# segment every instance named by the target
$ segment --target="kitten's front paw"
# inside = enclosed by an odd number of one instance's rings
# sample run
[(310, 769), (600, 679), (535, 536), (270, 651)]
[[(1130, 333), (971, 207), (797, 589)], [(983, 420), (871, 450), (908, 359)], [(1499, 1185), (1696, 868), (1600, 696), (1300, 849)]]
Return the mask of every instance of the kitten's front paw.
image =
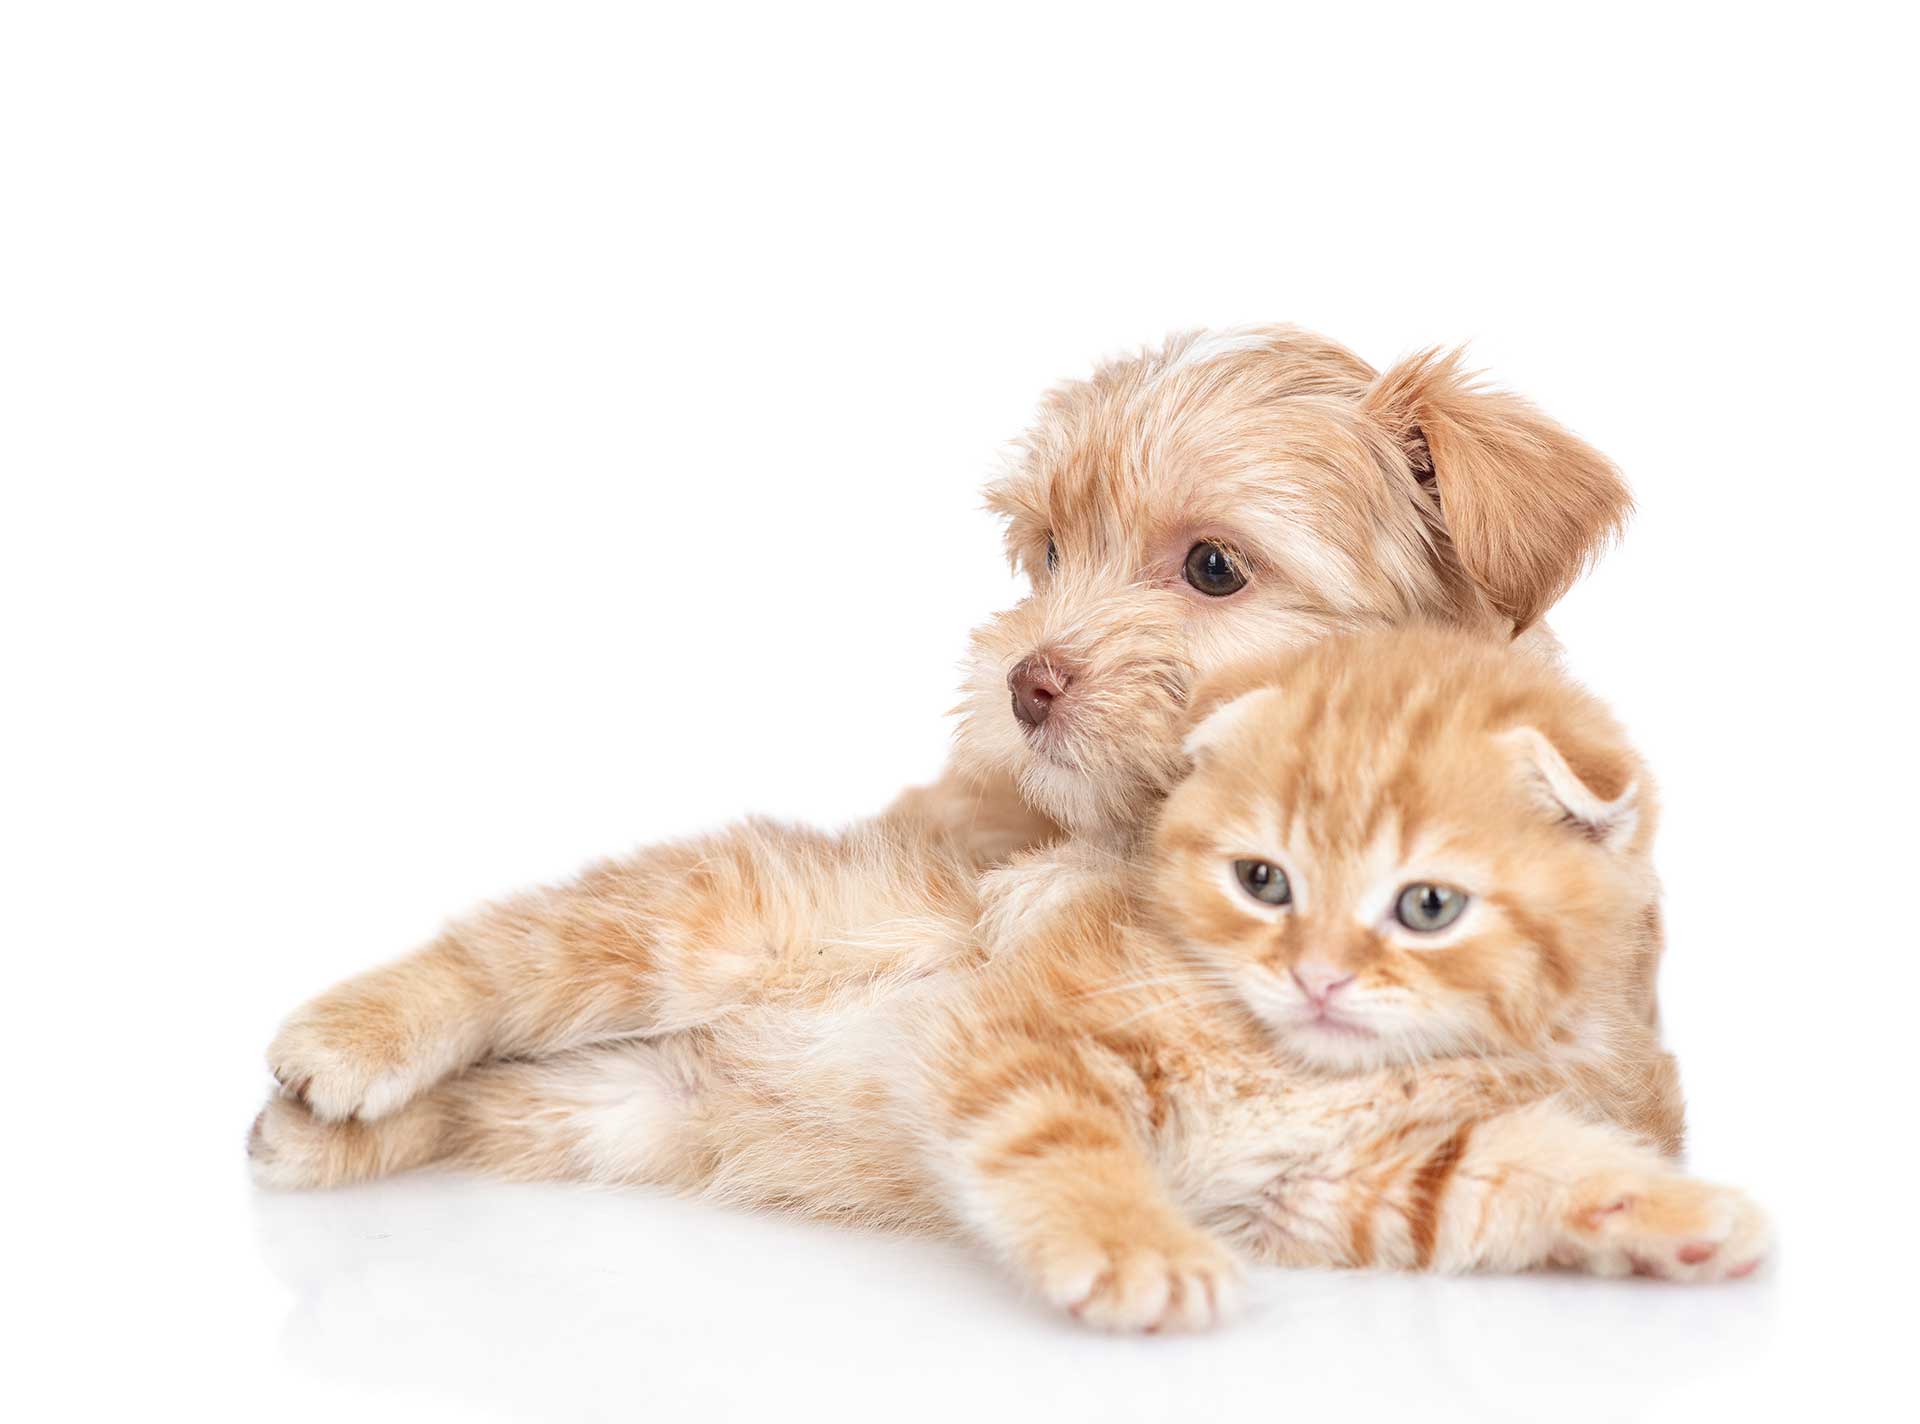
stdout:
[(1243, 1277), (1238, 1263), (1211, 1237), (1183, 1225), (1171, 1225), (1143, 1239), (1117, 1240), (1074, 1239), (1049, 1245), (1036, 1264), (1040, 1288), (1049, 1300), (1093, 1327), (1116, 1331), (1198, 1330), (1217, 1325), (1238, 1310)]
[(306, 1005), (286, 1021), (268, 1049), (268, 1064), (285, 1093), (325, 1122), (376, 1119), (395, 1111), (437, 1082), (447, 1069), (424, 1060), (387, 1016), (358, 998), (335, 992)]
[(1684, 1282), (1715, 1281), (1749, 1276), (1761, 1263), (1771, 1246), (1771, 1229), (1765, 1213), (1744, 1194), (1733, 1189), (1676, 1174), (1621, 1174), (1582, 1185), (1568, 1221), (1576, 1263), (1597, 1275), (1616, 1276), (1634, 1274)]

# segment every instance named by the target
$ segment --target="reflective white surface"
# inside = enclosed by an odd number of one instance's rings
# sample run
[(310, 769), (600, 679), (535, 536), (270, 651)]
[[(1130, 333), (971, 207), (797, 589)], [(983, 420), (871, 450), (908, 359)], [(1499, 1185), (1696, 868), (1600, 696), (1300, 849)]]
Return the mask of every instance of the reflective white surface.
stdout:
[(686, 1204), (622, 1200), (579, 1193), (419, 1181), (316, 1200), (261, 1201), (255, 1220), (277, 1276), (295, 1291), (280, 1340), (289, 1367), (324, 1379), (453, 1401), (524, 1417), (758, 1418), (802, 1399), (854, 1418), (990, 1416), (1141, 1419), (1260, 1419), (1304, 1407), (1467, 1420), (1538, 1420), (1551, 1399), (1557, 1416), (1598, 1420), (1673, 1417), (1708, 1400), (1763, 1399), (1786, 1383), (1775, 1283), (1701, 1292), (1564, 1279), (1462, 1281), (1263, 1271), (1253, 1311), (1235, 1327), (1207, 1339), (1095, 1338), (1020, 1298), (986, 1265), (961, 1251), (722, 1215)]
[(292, 1417), (321, 1417), (349, 1400), (356, 1419), (756, 1419), (798, 1408), (803, 1417), (1248, 1419), (1308, 1409), (1361, 1418), (1645, 1420), (1758, 1417), (1785, 1403), (1868, 1401), (1880, 1365), (1852, 1291), (1875, 1289), (1871, 1271), (1814, 1271), (1808, 1253), (1834, 1244), (1796, 1231), (1800, 1250), (1751, 1283), (1699, 1289), (1565, 1277), (1442, 1279), (1366, 1274), (1257, 1272), (1249, 1315), (1211, 1337), (1116, 1339), (1091, 1335), (1017, 1295), (988, 1264), (958, 1248), (736, 1214), (645, 1196), (420, 1176), (326, 1195), (236, 1197), (232, 1234), (204, 1265), (225, 1275), (196, 1282), (194, 1300), (220, 1303), (215, 1323), (159, 1318), (160, 1338), (224, 1334), (236, 1318), (262, 1326), (252, 1358), (202, 1361), (204, 1370), (276, 1394)]

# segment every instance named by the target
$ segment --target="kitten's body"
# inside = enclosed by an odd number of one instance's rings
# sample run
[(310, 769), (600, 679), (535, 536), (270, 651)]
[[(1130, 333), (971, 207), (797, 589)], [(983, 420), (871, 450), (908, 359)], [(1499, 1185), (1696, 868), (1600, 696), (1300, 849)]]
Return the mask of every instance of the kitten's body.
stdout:
[[(1515, 1268), (1552, 1261), (1693, 1276), (1744, 1270), (1758, 1254), (1765, 1229), (1741, 1197), (1682, 1178), (1656, 1148), (1677, 1136), (1669, 1070), (1640, 1005), (1655, 884), (1647, 862), (1653, 809), (1637, 762), (1592, 703), (1516, 656), (1434, 633), (1343, 640), (1227, 690), (1195, 736), (1199, 769), (1173, 792), (1148, 868), (1083, 848), (1036, 854), (975, 882), (963, 852), (869, 832), (841, 842), (767, 829), (745, 852), (738, 837), (685, 851), (680, 922), (648, 921), (646, 941), (666, 947), (710, 906), (776, 899), (787, 918), (760, 950), (674, 987), (686, 1026), (533, 1061), (468, 1069), (377, 1122), (324, 1123), (291, 1098), (276, 1099), (257, 1127), (254, 1154), (262, 1178), (281, 1185), (329, 1184), (438, 1160), (508, 1175), (658, 1184), (744, 1204), (979, 1237), (1047, 1296), (1108, 1325), (1201, 1324), (1223, 1309), (1237, 1252), (1284, 1264)], [(1471, 940), (1429, 953), (1395, 950), (1385, 932), (1322, 925), (1348, 873), (1379, 860), (1389, 842), (1480, 877)], [(1356, 977), (1356, 1043), (1337, 1048), (1287, 1000), (1284, 975), (1307, 957), (1350, 960)], [(1288, 858), (1303, 888), (1296, 914), (1240, 903), (1216, 873), (1242, 852)], [(1550, 749), (1500, 741), (1526, 726)]]

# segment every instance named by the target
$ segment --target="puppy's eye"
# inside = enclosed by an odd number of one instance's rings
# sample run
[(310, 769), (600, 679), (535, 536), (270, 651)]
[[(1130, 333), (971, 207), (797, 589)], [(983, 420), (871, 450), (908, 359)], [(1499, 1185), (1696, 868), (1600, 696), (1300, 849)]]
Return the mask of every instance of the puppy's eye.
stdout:
[(1456, 921), (1467, 906), (1468, 898), (1465, 893), (1451, 887), (1428, 883), (1416, 883), (1403, 888), (1396, 905), (1396, 917), (1403, 926), (1421, 933), (1437, 932)]
[(1226, 552), (1217, 544), (1202, 542), (1192, 547), (1185, 560), (1184, 572), (1187, 582), (1198, 591), (1212, 597), (1223, 597), (1236, 592), (1247, 584), (1247, 579)]
[(1291, 903), (1291, 890), (1289, 880), (1281, 869), (1269, 862), (1258, 860), (1238, 860), (1234, 867), (1239, 882), (1249, 895), (1266, 904), (1278, 906)]
[(1047, 569), (1051, 572), (1058, 568), (1058, 551), (1053, 537), (1049, 535), (1047, 541), (1045, 559)]

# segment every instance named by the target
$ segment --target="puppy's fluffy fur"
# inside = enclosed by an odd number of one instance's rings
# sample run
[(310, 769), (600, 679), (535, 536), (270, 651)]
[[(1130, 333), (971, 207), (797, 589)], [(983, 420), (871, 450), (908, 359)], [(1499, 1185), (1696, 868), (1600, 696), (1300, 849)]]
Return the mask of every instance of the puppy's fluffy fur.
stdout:
[[(1645, 771), (1602, 709), (1532, 659), (1463, 633), (1415, 628), (1330, 640), (1201, 695), (1192, 773), (1174, 786), (1149, 851), (1135, 864), (1043, 850), (988, 876), (978, 899), (962, 864), (900, 839), (827, 844), (795, 834), (727, 839), (687, 858), (680, 918), (649, 923), (649, 943), (703, 939), (712, 914), (755, 897), (787, 905), (782, 937), (758, 953), (736, 953), (723, 991), (680, 961), (649, 964), (644, 983), (692, 1024), (642, 1041), (466, 1070), (377, 1121), (330, 1123), (283, 1097), (259, 1120), (253, 1156), (267, 1181), (327, 1185), (439, 1159), (502, 1174), (654, 1183), (749, 1203), (973, 1236), (1047, 1299), (1107, 1328), (1202, 1327), (1231, 1309), (1240, 1255), (1287, 1264), (1514, 1269), (1547, 1263), (1700, 1281), (1747, 1273), (1767, 1244), (1765, 1218), (1739, 1193), (1682, 1177), (1650, 1142), (1673, 1139), (1667, 1064), (1642, 1009), (1656, 883), (1649, 864), (1655, 805)], [(1409, 919), (1405, 897), (1441, 885), (1465, 908), (1434, 928)], [(847, 943), (846, 911), (876, 939)]]
[[(1006, 517), (1009, 556), (1034, 579), (1033, 595), (976, 633), (954, 762), (940, 784), (910, 793), (878, 820), (833, 837), (755, 825), (603, 865), (564, 887), (531, 892), (463, 919), (414, 956), (342, 984), (291, 1016), (269, 1050), (274, 1074), (317, 1123), (369, 1122), (400, 1111), (448, 1075), (493, 1058), (543, 1059), (608, 1039), (673, 1033), (708, 1025), (747, 995), (803, 993), (823, 975), (899, 976), (976, 950), (961, 930), (980, 869), (1067, 835), (1089, 855), (1125, 850), (1187, 762), (1180, 742), (1195, 682), (1252, 651), (1278, 652), (1353, 626), (1433, 618), (1551, 652), (1539, 616), (1615, 532), (1629, 507), (1625, 488), (1605, 458), (1518, 399), (1481, 389), (1451, 357), (1425, 353), (1380, 374), (1332, 342), (1288, 327), (1184, 336), (1053, 391), (989, 502)], [(1044, 725), (1025, 729), (1009, 709), (1009, 672), (1038, 654), (1064, 684)], [(1071, 870), (1048, 870), (999, 903), (1003, 929), (1072, 888)], [(1245, 584), (1223, 598), (1201, 593), (1182, 572), (1198, 545), (1215, 546)], [(1652, 1020), (1651, 952), (1642, 996)], [(815, 945), (804, 964), (788, 957), (797, 944)]]

